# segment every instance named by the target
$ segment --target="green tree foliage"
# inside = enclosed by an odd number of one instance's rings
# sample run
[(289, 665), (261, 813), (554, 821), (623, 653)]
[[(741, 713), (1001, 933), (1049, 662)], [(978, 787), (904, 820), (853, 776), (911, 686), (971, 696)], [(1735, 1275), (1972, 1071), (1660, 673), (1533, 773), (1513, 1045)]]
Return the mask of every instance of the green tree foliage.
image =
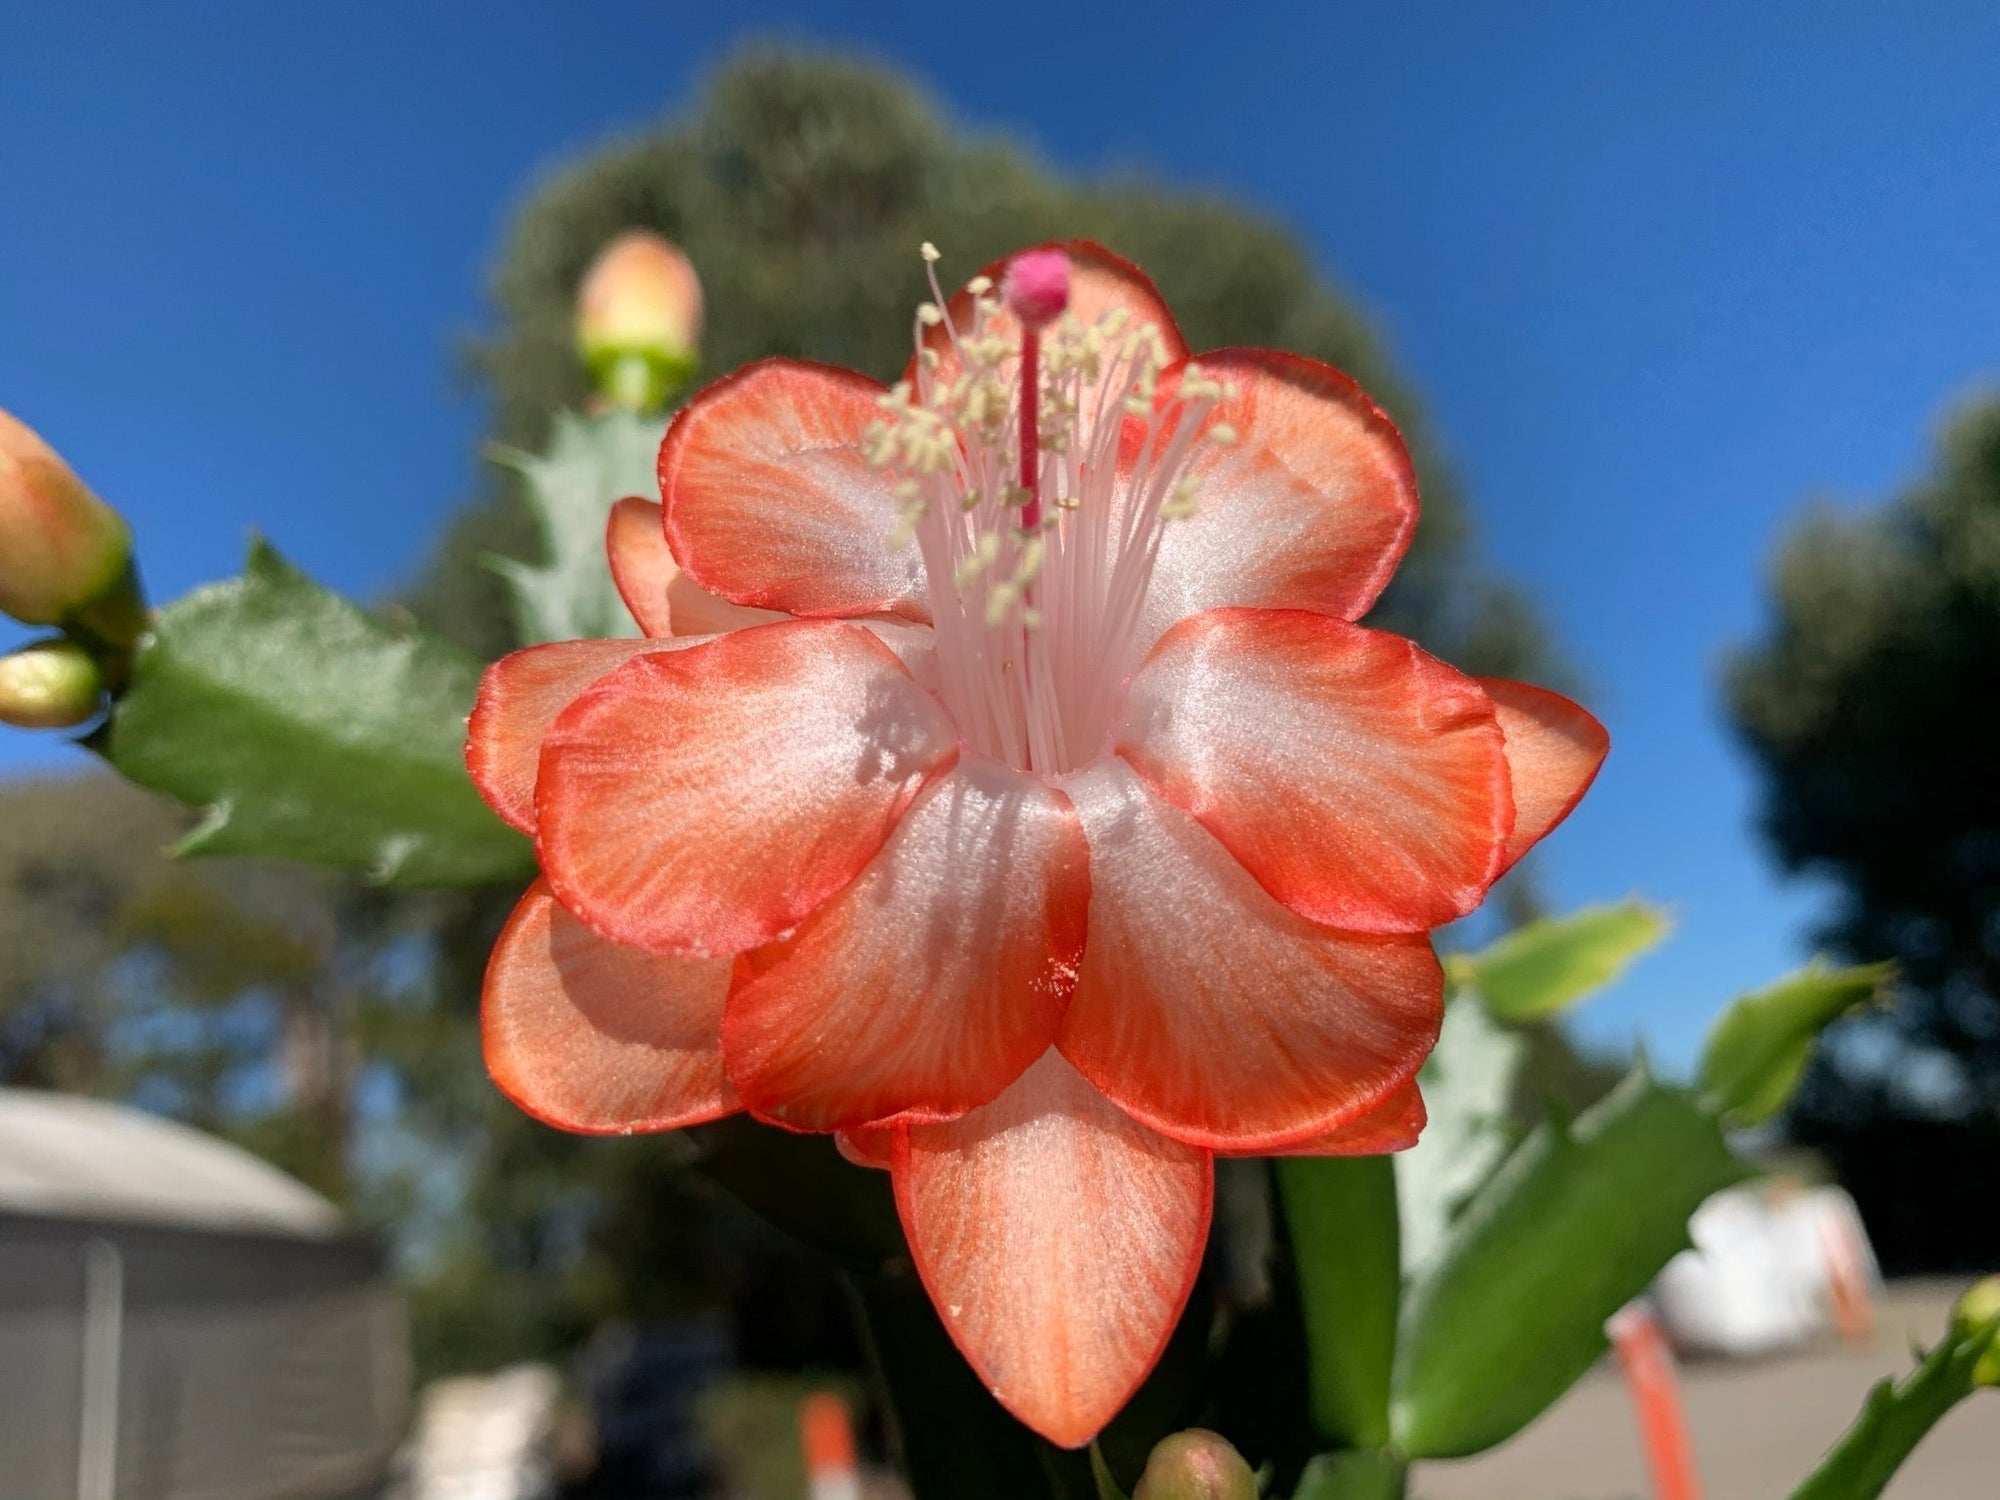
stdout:
[[(1378, 617), (1472, 670), (1547, 676), (1548, 654), (1539, 619), (1520, 594), (1473, 566), (1465, 507), (1419, 407), (1363, 318), (1329, 288), (1298, 242), (1277, 223), (1220, 199), (1136, 182), (1082, 183), (1060, 179), (1011, 143), (959, 132), (916, 90), (872, 65), (783, 54), (750, 53), (716, 73), (688, 116), (601, 149), (551, 175), (525, 202), (491, 281), (499, 323), (472, 348), (472, 371), (493, 402), (492, 438), (510, 448), (540, 450), (557, 411), (584, 402), (587, 380), (573, 350), (573, 300), (579, 279), (602, 244), (627, 227), (651, 227), (684, 247), (702, 277), (708, 308), (702, 360), (709, 377), (769, 353), (809, 357), (895, 378), (908, 356), (911, 310), (925, 295), (917, 245), (931, 239), (945, 251), (944, 275), (958, 279), (1025, 243), (1076, 236), (1096, 238), (1145, 267), (1157, 280), (1196, 349), (1232, 344), (1281, 347), (1324, 359), (1351, 372), (1395, 417), (1415, 451), (1426, 507), (1415, 545)], [(480, 654), (494, 655), (514, 644), (509, 606), (488, 557), (533, 558), (538, 541), (502, 476), (494, 475), (485, 498), (455, 520), (411, 596), (415, 611)]]
[[(2000, 678), (2000, 399), (1964, 408), (1944, 429), (1932, 473), (1875, 512), (1858, 516), (1817, 509), (1797, 524), (1780, 549), (1770, 583), (1771, 620), (1762, 640), (1737, 654), (1727, 674), (1729, 711), (1763, 772), (1762, 830), (1785, 870), (1831, 877), (1839, 899), (1819, 937), (1854, 960), (1896, 959), (1900, 1000), (1890, 1011), (1849, 1023), (1849, 1045), (1826, 1049), (1799, 1107), (1809, 1119), (1849, 1131), (1880, 1115), (1977, 1112), (2000, 1119), (2000, 776), (1996, 776), (1993, 691)], [(1947, 1086), (1910, 1090), (1912, 1048), (1955, 1059), (1956, 1068), (1929, 1076)], [(1884, 1049), (1885, 1032), (1904, 1045)]]

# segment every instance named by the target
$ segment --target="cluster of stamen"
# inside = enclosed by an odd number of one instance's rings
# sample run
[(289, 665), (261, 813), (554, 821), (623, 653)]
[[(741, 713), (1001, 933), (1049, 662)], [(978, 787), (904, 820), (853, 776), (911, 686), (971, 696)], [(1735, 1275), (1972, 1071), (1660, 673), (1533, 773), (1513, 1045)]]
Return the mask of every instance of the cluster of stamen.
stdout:
[(968, 283), (969, 307), (951, 317), (935, 273), (936, 250), (923, 246), (934, 298), (916, 310), (914, 374), (880, 398), (884, 416), (869, 428), (868, 462), (891, 474), (902, 512), (896, 544), (919, 546), (927, 569), (943, 697), (974, 749), (1022, 768), (1059, 774), (1100, 754), (1110, 730), (1120, 686), (1131, 671), (1148, 588), (1167, 527), (1199, 507), (1199, 482), (1189, 470), (1199, 444), (1228, 445), (1237, 436), (1226, 423), (1208, 421), (1215, 404), (1235, 394), (1190, 362), (1161, 390), (1168, 351), (1160, 329), (1118, 307), (1085, 324), (1068, 310), (1036, 327), (1041, 311), (981, 276)]

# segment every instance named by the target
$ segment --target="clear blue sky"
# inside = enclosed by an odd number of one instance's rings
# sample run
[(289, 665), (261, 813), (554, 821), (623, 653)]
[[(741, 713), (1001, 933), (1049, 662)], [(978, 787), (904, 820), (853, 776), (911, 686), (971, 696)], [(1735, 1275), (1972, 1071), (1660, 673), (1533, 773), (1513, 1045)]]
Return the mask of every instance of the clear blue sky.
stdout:
[[(328, 583), (367, 594), (404, 574), (468, 484), (481, 413), (452, 375), (451, 342), (483, 321), (482, 278), (507, 216), (539, 168), (683, 104), (701, 73), (745, 37), (792, 37), (863, 50), (907, 65), (965, 122), (1012, 132), (1073, 172), (1128, 168), (1247, 199), (1292, 223), (1335, 278), (1371, 309), (1428, 403), (1479, 508), (1487, 553), (1534, 589), (1592, 680), (1616, 750), (1596, 793), (1551, 846), (1552, 882), (1564, 902), (1643, 891), (1678, 909), (1678, 940), (1582, 1016), (1587, 1035), (1622, 1040), (1641, 1030), (1666, 1061), (1684, 1062), (1719, 1000), (1796, 962), (1812, 893), (1778, 887), (1752, 839), (1749, 776), (1718, 719), (1718, 655), (1757, 623), (1759, 574), (1785, 518), (1811, 494), (1870, 500), (1918, 472), (1939, 409), (2000, 372), (2000, 11), (1982, 4), (1291, 4), (1113, 7), (711, 4), (38, 5), (0, 0), (0, 401), (43, 429), (133, 521), (160, 596), (233, 571), (253, 524)], [(0, 736), (0, 771), (81, 762), (58, 741)]]

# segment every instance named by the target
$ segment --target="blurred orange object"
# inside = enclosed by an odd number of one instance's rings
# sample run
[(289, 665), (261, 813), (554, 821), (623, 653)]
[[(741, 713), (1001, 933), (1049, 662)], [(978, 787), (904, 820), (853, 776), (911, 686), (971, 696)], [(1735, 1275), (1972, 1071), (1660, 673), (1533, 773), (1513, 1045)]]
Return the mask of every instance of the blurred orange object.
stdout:
[(1622, 1371), (1633, 1398), (1657, 1500), (1700, 1500), (1701, 1490), (1679, 1392), (1674, 1357), (1659, 1319), (1648, 1309), (1634, 1304), (1618, 1312), (1606, 1326), (1617, 1353)]
[(806, 1397), (800, 1404), (800, 1431), (808, 1477), (810, 1500), (858, 1500), (860, 1489), (852, 1421), (845, 1401), (835, 1393), (821, 1392)]
[(1866, 1344), (1874, 1334), (1874, 1313), (1871, 1294), (1871, 1258), (1857, 1217), (1850, 1208), (1846, 1214), (1823, 1213), (1813, 1223), (1823, 1252), (1833, 1320), (1842, 1341), (1850, 1345)]

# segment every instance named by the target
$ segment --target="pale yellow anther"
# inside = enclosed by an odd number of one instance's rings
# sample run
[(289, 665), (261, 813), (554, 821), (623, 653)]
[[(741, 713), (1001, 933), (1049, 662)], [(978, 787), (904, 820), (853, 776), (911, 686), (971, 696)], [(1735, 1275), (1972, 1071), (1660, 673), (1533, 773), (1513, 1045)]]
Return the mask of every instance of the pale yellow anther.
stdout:
[(926, 262), (934, 264), (941, 258), (940, 253), (933, 243), (926, 241), (920, 245), (920, 255)]
[(1181, 480), (1172, 487), (1168, 497), (1160, 506), (1160, 515), (1165, 519), (1179, 519), (1194, 515), (1198, 508), (1199, 479), (1189, 477)]
[(1018, 593), (1014, 585), (1006, 581), (992, 586), (987, 598), (985, 610), (985, 621), (989, 628), (998, 626), (1003, 623)]
[(1207, 440), (1218, 446), (1226, 447), (1234, 445), (1238, 440), (1238, 433), (1233, 425), (1226, 423), (1216, 423), (1206, 435)]
[(967, 290), (971, 295), (978, 297), (992, 290), (994, 284), (991, 278), (984, 275), (976, 275), (967, 284)]
[(934, 303), (926, 302), (918, 306), (916, 314), (918, 321), (926, 327), (934, 327), (940, 324), (943, 318), (942, 312)]

